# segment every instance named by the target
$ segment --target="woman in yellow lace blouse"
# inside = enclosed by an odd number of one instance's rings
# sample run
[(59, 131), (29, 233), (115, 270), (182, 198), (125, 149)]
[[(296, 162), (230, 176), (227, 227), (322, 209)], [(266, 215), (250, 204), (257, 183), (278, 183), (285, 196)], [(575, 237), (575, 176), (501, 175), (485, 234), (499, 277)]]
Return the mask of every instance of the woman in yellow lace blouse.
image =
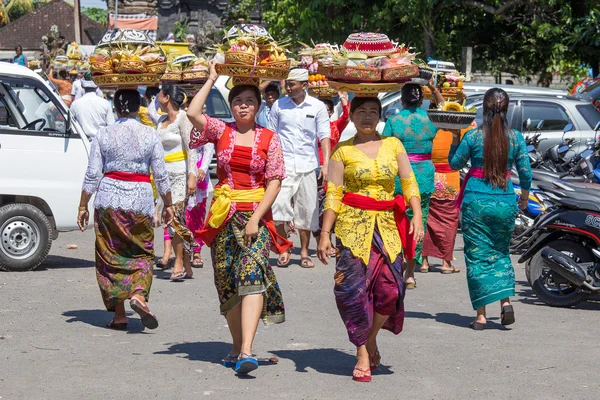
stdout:
[[(357, 347), (357, 362), (353, 374), (354, 381), (371, 382), (371, 371), (378, 367), (381, 359), (377, 345), (376, 337), (381, 328), (389, 330), (396, 334), (401, 333), (404, 317), (403, 301), (405, 288), (402, 271), (403, 251), (407, 255), (414, 255), (416, 244), (424, 237), (419, 189), (406, 152), (401, 142), (393, 137), (383, 137), (375, 130), (381, 114), (381, 102), (376, 98), (355, 97), (351, 104), (351, 118), (357, 129), (356, 137), (336, 145), (330, 162), (328, 188), (318, 251), (319, 259), (326, 264), (332, 246), (330, 236), (331, 227), (336, 223), (337, 255), (334, 291), (338, 308), (351, 342)], [(394, 197), (395, 177), (400, 176), (403, 196)], [(405, 214), (408, 205), (415, 211), (411, 222)]]

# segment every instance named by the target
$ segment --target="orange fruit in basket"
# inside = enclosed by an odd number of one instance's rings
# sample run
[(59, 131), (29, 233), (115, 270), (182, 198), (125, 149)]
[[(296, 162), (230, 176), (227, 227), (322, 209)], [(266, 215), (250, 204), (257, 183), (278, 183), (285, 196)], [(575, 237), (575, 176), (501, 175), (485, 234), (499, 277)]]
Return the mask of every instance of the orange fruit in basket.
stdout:
[(314, 75), (310, 75), (309, 78), (309, 82), (313, 82), (315, 81), (315, 77)]
[(463, 81), (458, 81), (457, 84), (457, 88), (463, 88)]

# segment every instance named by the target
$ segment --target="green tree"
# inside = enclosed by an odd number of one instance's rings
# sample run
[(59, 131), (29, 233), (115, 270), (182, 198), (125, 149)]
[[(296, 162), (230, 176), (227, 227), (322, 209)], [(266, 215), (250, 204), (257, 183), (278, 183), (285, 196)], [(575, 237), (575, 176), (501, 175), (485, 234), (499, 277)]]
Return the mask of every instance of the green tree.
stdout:
[(81, 12), (92, 20), (98, 23), (103, 26), (107, 26), (108, 22), (108, 10), (99, 8), (89, 7), (85, 7), (81, 9)]

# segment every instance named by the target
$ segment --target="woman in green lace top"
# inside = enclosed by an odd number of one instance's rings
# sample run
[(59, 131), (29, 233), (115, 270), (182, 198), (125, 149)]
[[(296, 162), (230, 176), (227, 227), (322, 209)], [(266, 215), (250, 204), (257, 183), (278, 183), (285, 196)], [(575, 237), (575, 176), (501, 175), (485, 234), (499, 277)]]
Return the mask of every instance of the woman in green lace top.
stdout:
[[(402, 90), (401, 95), (403, 109), (400, 113), (387, 120), (382, 136), (393, 136), (400, 139), (406, 150), (419, 187), (423, 220), (423, 225), (427, 227), (427, 221), (430, 198), (434, 191), (434, 184), (435, 168), (431, 158), (433, 144), (438, 128), (433, 125), (427, 116), (426, 111), (421, 108), (423, 97), (421, 86), (414, 84), (406, 84)], [(417, 263), (422, 264), (422, 241), (417, 246), (414, 260), (407, 260), (405, 279), (407, 289), (412, 289), (416, 287), (414, 276), (414, 269)], [(429, 87), (436, 98), (436, 102), (440, 103), (445, 100), (430, 81)], [(399, 179), (396, 179), (396, 194), (402, 194)]]

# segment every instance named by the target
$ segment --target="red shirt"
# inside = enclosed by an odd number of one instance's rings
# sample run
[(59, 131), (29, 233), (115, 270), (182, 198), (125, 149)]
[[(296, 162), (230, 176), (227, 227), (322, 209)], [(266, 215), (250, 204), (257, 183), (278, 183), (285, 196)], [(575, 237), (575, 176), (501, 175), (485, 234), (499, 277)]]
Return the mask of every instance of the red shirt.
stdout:
[[(336, 121), (330, 122), (331, 134), (330, 139), (330, 143), (331, 153), (333, 152), (333, 148), (337, 145), (340, 139), (342, 133), (347, 126), (349, 122), (349, 111), (351, 105), (347, 104), (343, 106), (343, 111), (341, 116)], [(321, 147), (321, 143), (319, 141), (318, 148), (320, 164), (321, 166), (323, 163), (323, 156)]]

